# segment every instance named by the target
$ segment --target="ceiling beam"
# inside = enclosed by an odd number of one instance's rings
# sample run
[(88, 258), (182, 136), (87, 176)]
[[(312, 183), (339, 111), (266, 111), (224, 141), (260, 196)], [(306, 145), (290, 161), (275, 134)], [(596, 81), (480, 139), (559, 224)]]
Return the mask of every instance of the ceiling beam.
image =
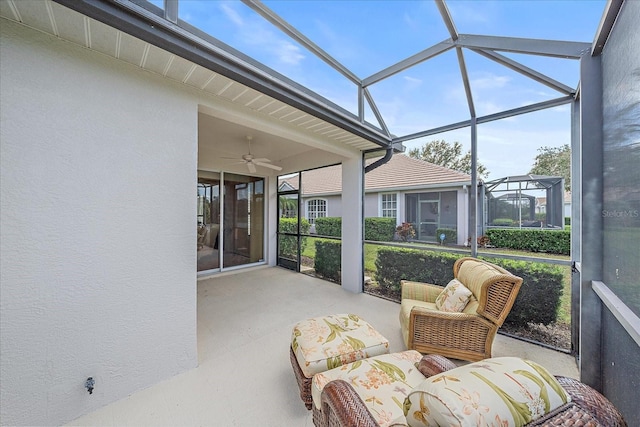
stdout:
[(458, 40), (459, 35), (447, 6), (444, 0), (436, 0), (436, 4), (446, 27), (453, 41)]
[(459, 39), (455, 41), (455, 45), (463, 47), (494, 50), (535, 55), (554, 57), (569, 59), (580, 59), (583, 54), (590, 51), (591, 47), (591, 43), (549, 40), (521, 38), (478, 35), (464, 34), (460, 34)]
[(379, 123), (381, 127), (387, 135), (391, 136), (390, 132), (386, 125), (385, 121), (377, 107), (367, 87), (362, 89), (365, 97), (370, 107)]
[(557, 98), (533, 104), (497, 113), (477, 118), (478, 124), (486, 123), (497, 120), (546, 109), (551, 108), (570, 103), (574, 100), (573, 96), (566, 96)]
[(601, 54), (622, 6), (625, 0), (608, 0), (596, 33), (591, 49), (591, 56), (597, 56)]
[(471, 89), (465, 62), (464, 55), (461, 48), (456, 48), (456, 51), (460, 70), (467, 100), (470, 115), (472, 118), (476, 117), (476, 113)]
[(473, 51), (487, 58), (513, 70), (521, 74), (564, 94), (569, 95), (575, 94), (576, 90), (566, 85), (543, 74), (521, 64), (509, 58), (495, 52), (489, 50), (471, 49)]
[[(493, 121), (514, 116), (528, 113), (567, 104), (572, 102), (574, 98), (571, 96), (564, 96), (566, 97), (557, 98), (530, 105), (517, 108), (485, 116), (479, 117), (476, 120), (477, 124), (487, 123)], [(471, 119), (459, 122), (399, 137), (395, 137), (393, 140), (394, 143), (400, 143), (412, 140), (442, 133), (471, 126)]]
[(432, 46), (410, 57), (376, 73), (362, 80), (362, 85), (366, 87), (371, 85), (411, 67), (427, 60), (451, 49), (455, 47), (452, 41), (449, 39)]
[(254, 0), (242, 0), (242, 2), (297, 42), (313, 53), (319, 58), (354, 83), (359, 85), (361, 83), (359, 78), (348, 69), (300, 32), (260, 1)]

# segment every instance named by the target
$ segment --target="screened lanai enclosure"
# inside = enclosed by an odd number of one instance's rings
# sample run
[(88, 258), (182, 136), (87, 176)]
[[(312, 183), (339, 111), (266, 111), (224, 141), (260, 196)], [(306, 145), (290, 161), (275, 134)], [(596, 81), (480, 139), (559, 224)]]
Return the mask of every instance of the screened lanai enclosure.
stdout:
[[(57, 425), (197, 366), (197, 280), (251, 267), (277, 267), (280, 251), (287, 255), (288, 267), (300, 270), (304, 242), (311, 242), (309, 219), (332, 215), (329, 197), (340, 196), (339, 248), (332, 252), (339, 261), (342, 291), (360, 294), (365, 289), (365, 177), (406, 150), (437, 138), (461, 142), (469, 154), (469, 181), (451, 190), (436, 182), (428, 193), (406, 184), (379, 196), (379, 216), (415, 222), (420, 243), (442, 252), (486, 258), (478, 242), (485, 229), (499, 226), (561, 234), (564, 222), (561, 178), (524, 176), (540, 144), (571, 145), (571, 255), (557, 258), (493, 252), (503, 261), (563, 267), (570, 309), (571, 351), (575, 354), (582, 381), (603, 392), (633, 425), (640, 425), (637, 390), (640, 386), (640, 219), (637, 191), (640, 186), (640, 33), (640, 0), (479, 2), (475, 1), (328, 1), (50, 0), (34, 1), (0, 0), (2, 59), (2, 194), (3, 420), (10, 424)], [(278, 189), (278, 177), (299, 173), (340, 164), (341, 191), (303, 204), (299, 185)], [(114, 385), (78, 400), (83, 379), (98, 372)], [(437, 245), (440, 228), (455, 229), (458, 238), (470, 244), (460, 249)], [(34, 205), (28, 190), (46, 182), (41, 202)], [(513, 17), (532, 19), (536, 10), (536, 25), (519, 25)], [(503, 181), (478, 172), (481, 163)], [(25, 253), (41, 257), (25, 264)], [(260, 158), (273, 167), (256, 167)], [(52, 367), (49, 375), (41, 375), (42, 367)], [(280, 216), (290, 221), (280, 229)]]
[(480, 207), (479, 211), (483, 213), (483, 219), (481, 223), (486, 227), (505, 227), (562, 229), (564, 225), (564, 181), (563, 177), (532, 175), (524, 175), (501, 178), (481, 184), (479, 188), (480, 195), (479, 200)]

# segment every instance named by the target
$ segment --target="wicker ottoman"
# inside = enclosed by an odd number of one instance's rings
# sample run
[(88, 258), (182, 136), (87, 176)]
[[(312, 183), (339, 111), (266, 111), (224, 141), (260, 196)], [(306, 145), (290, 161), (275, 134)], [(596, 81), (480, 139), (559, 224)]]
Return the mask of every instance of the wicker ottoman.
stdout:
[(307, 319), (296, 324), (293, 329), (290, 351), (290, 358), (293, 369), (300, 391), (300, 396), (308, 410), (312, 408), (311, 382), (314, 375), (345, 364), (370, 357), (388, 353), (389, 342), (367, 322), (355, 314), (338, 314)]

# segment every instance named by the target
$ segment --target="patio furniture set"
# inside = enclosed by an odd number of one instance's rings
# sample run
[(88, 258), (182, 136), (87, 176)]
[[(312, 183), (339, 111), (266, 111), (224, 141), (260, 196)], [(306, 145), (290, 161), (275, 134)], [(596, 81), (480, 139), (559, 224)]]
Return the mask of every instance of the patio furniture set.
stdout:
[[(389, 354), (389, 341), (367, 322), (355, 314), (335, 314), (303, 320), (295, 325), (292, 332), (290, 359), (304, 405), (313, 411), (313, 422), (316, 427), (351, 426), (377, 427), (396, 426), (485, 426), (538, 426), (543, 425), (584, 426), (626, 426), (624, 419), (614, 406), (600, 393), (575, 379), (551, 375), (545, 368), (531, 361), (513, 357), (491, 357), (491, 347), (496, 334), (511, 309), (523, 280), (496, 265), (467, 256), (454, 263), (454, 278), (446, 287), (403, 280), (400, 320), (403, 337), (408, 350)], [(458, 366), (448, 358), (472, 362)]]

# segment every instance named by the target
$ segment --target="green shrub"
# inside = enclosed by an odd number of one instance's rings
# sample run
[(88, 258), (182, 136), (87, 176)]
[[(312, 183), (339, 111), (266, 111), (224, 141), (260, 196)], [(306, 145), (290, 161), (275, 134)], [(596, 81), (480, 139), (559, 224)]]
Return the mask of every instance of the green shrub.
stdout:
[(452, 270), (455, 260), (459, 258), (459, 255), (412, 249), (385, 247), (378, 250), (376, 261), (376, 279), (379, 285), (393, 292), (400, 292), (400, 280), (409, 280), (437, 284), (444, 286), (452, 279)]
[(548, 325), (556, 321), (563, 291), (563, 272), (560, 266), (534, 262), (489, 258), (482, 258), (488, 261), (500, 266), (515, 275), (523, 278), (523, 283), (512, 309), (505, 322), (518, 326), (526, 326), (527, 322)]
[(564, 225), (566, 226), (570, 226), (571, 224), (571, 217), (564, 217)]
[(440, 236), (443, 234), (445, 235), (445, 238), (443, 243), (453, 243), (453, 244), (457, 243), (457, 232), (455, 229), (445, 228), (438, 228), (436, 231), (436, 235), (438, 242), (441, 242)]
[[(392, 241), (395, 230), (395, 218), (368, 217), (364, 219), (364, 239), (372, 241)], [(321, 217), (315, 219), (316, 234), (322, 236), (341, 237), (342, 217)]]
[[(486, 258), (486, 260), (502, 267), (519, 277), (524, 278), (522, 286), (506, 322), (519, 326), (525, 326), (529, 322), (546, 325), (555, 322), (563, 289), (563, 277), (562, 270), (559, 266), (540, 263), (491, 258)], [(399, 248), (381, 248), (378, 252), (376, 263), (376, 279), (379, 285), (386, 291), (387, 295), (396, 296), (399, 302), (401, 280), (408, 280), (436, 284), (444, 286), (453, 278), (453, 265), (462, 255), (448, 253)]]
[(508, 218), (497, 218), (493, 220), (492, 225), (495, 226), (512, 226), (514, 225), (514, 221), (512, 219)]
[(316, 234), (319, 235), (324, 236), (341, 237), (341, 217), (320, 217), (315, 219)]
[(316, 252), (315, 257), (315, 268), (316, 274), (328, 279), (339, 283), (341, 278), (341, 241), (323, 240), (317, 239), (315, 243)]
[[(293, 258), (297, 257), (297, 236), (279, 235), (279, 255)], [(282, 233), (297, 233), (298, 217), (292, 218), (279, 218), (279, 231)], [(310, 224), (308, 220), (302, 217), (300, 225), (302, 234), (308, 234), (310, 228)], [(300, 250), (302, 253), (305, 249), (307, 244), (307, 237), (302, 237), (300, 243), (301, 247)]]
[(364, 239), (371, 241), (393, 241), (393, 239), (396, 227), (396, 222), (395, 218), (373, 217), (364, 218)]
[(489, 229), (485, 232), (494, 247), (505, 248), (535, 252), (542, 252), (567, 255), (570, 254), (570, 232), (562, 230), (522, 229)]

